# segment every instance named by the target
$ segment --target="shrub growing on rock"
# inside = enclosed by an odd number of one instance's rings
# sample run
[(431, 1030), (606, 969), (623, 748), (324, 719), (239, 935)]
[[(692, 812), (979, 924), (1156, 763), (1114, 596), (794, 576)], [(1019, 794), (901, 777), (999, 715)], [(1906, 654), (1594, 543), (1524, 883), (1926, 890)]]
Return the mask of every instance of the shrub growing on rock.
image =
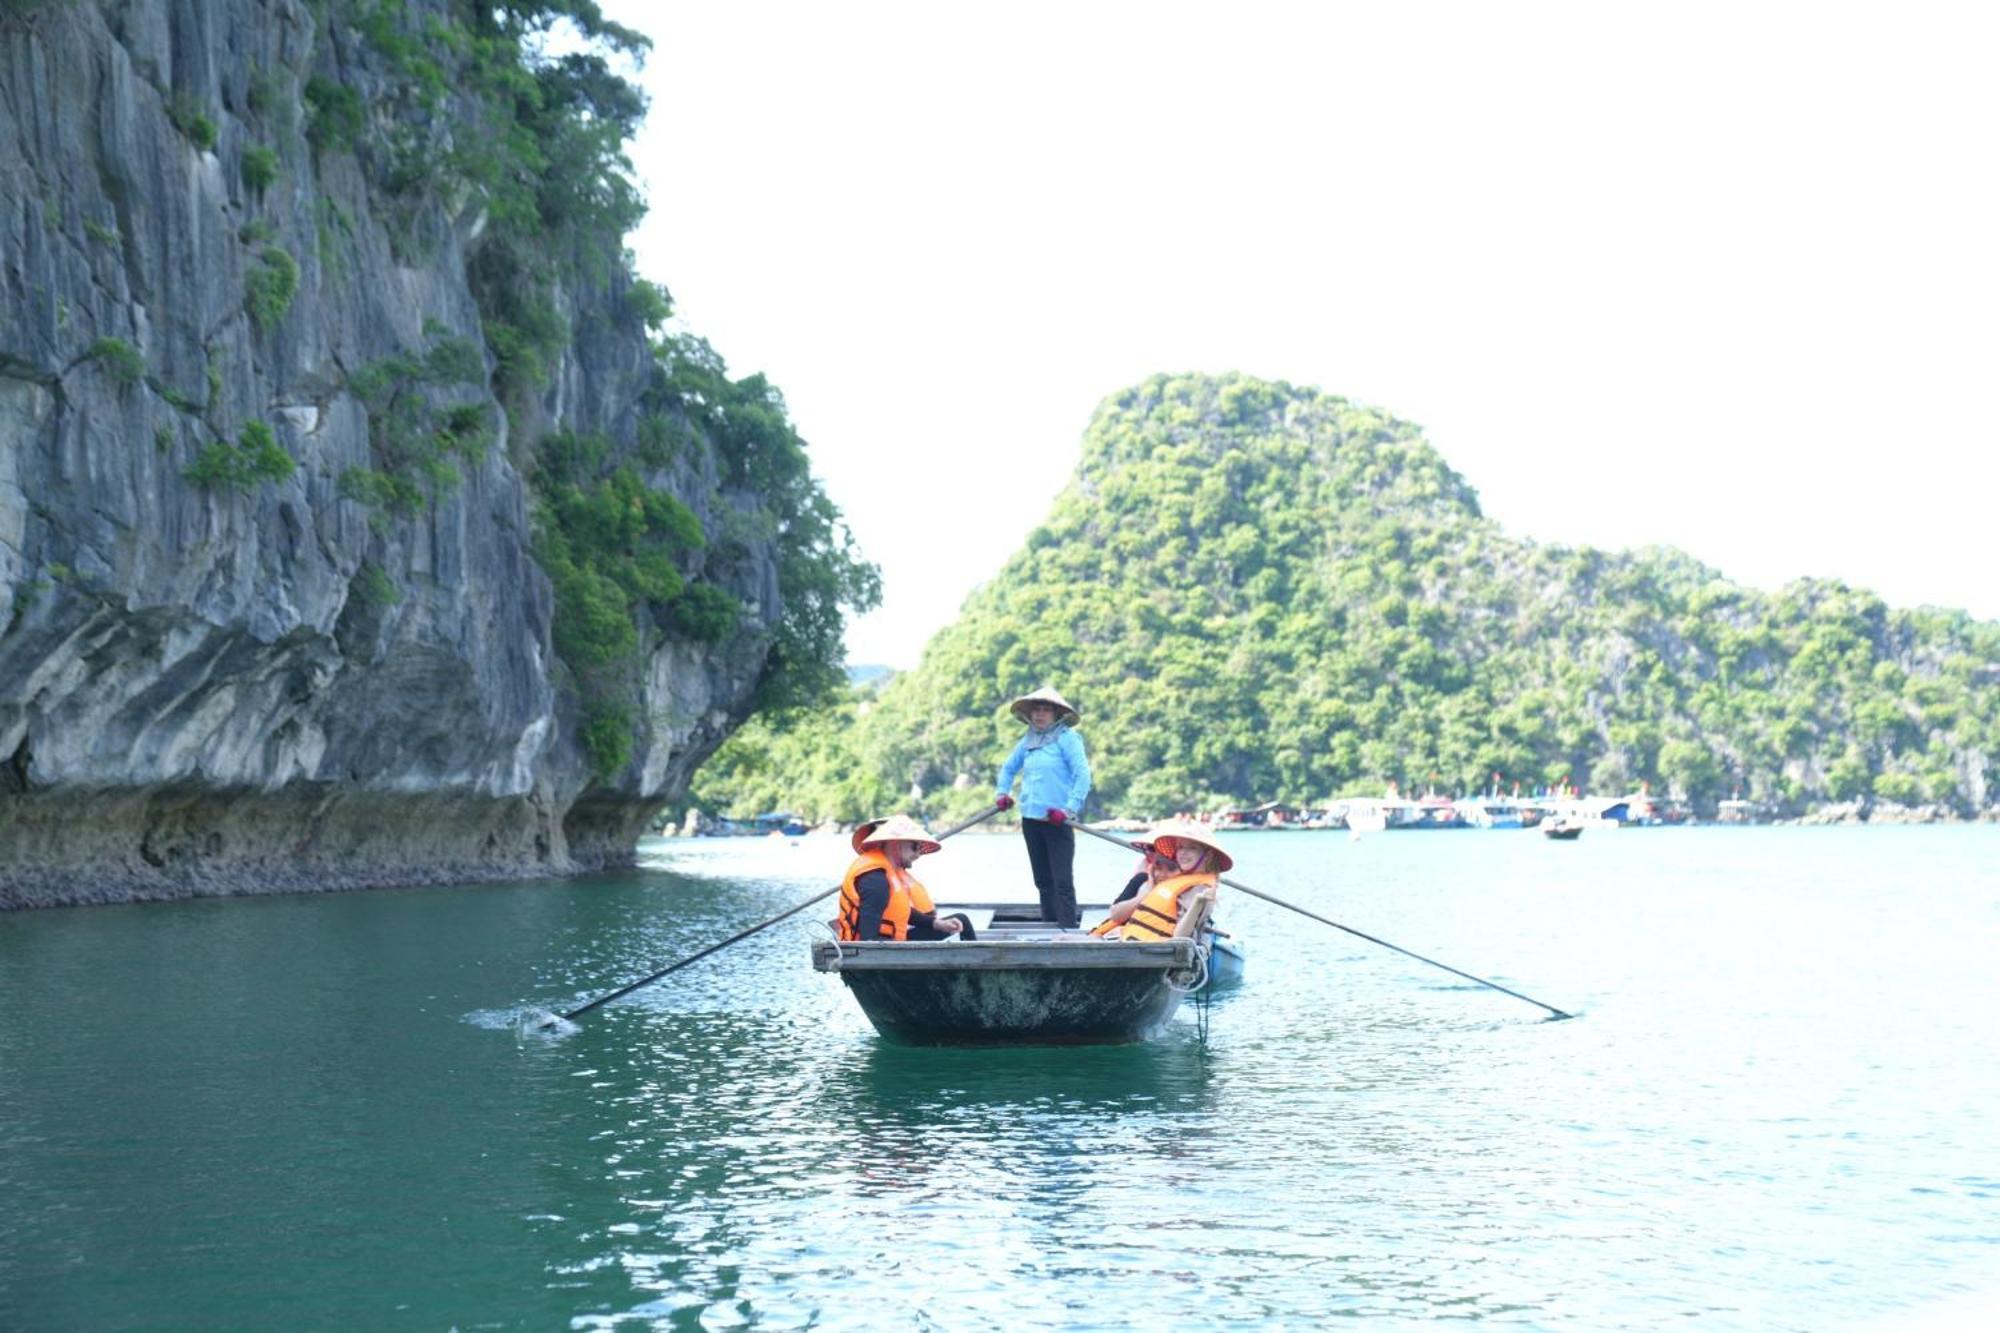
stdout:
[(106, 337), (95, 340), (87, 355), (98, 362), (107, 376), (120, 386), (129, 386), (138, 382), (145, 375), (146, 365), (142, 354), (130, 344), (119, 338)]
[(261, 146), (253, 146), (244, 151), (241, 168), (243, 182), (250, 190), (260, 193), (276, 180), (279, 159), (275, 150)]
[(243, 492), (250, 490), (262, 482), (281, 482), (289, 479), (295, 471), (295, 462), (276, 440), (269, 426), (261, 421), (252, 421), (245, 426), (234, 444), (221, 440), (210, 441), (183, 474), (184, 478), (198, 487)]
[(281, 247), (269, 245), (261, 251), (257, 262), (245, 276), (246, 307), (253, 320), (259, 327), (268, 329), (284, 316), (297, 292), (299, 269), (293, 257)]

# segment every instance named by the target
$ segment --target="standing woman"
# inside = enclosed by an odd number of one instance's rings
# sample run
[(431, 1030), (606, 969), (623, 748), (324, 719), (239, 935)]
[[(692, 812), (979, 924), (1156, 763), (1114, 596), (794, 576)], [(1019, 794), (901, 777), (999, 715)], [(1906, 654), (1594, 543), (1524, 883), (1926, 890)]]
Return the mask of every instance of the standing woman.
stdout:
[(1079, 715), (1052, 687), (1046, 686), (1013, 700), (1009, 711), (1029, 728), (999, 770), (996, 805), (1004, 811), (1014, 805), (1010, 792), (1016, 775), (1022, 775), (1021, 824), (1044, 921), (1072, 928), (1080, 922), (1073, 881), (1074, 833), (1068, 822), (1080, 815), (1090, 789), (1091, 774), (1083, 743), (1073, 729)]

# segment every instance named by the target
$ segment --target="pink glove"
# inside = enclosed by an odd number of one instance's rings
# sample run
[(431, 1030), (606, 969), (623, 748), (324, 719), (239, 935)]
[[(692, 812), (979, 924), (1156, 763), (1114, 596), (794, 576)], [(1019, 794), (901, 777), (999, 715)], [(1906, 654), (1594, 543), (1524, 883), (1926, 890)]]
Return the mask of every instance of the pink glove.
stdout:
[(1003, 793), (996, 798), (995, 805), (999, 810), (1004, 811), (1011, 809), (1015, 803), (1010, 795)]
[(1064, 824), (1067, 819), (1066, 813), (1061, 808), (1052, 808), (1047, 813), (1047, 821), (1053, 824), (1060, 825)]

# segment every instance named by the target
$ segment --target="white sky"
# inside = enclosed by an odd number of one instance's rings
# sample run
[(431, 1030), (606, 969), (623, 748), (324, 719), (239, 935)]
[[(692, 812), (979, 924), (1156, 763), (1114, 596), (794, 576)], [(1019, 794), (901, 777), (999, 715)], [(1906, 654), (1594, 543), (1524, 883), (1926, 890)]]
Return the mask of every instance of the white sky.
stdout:
[(671, 289), (680, 315), (742, 375), (762, 370), (782, 389), (821, 479), (884, 574), (884, 608), (849, 627), (849, 660), (906, 667), (1042, 518), (1078, 460), (1081, 432), (1096, 401), (1155, 372), (1235, 371), (1322, 388), (1417, 422), (1508, 531), (1540, 541), (1618, 547), (1669, 543), (1756, 587), (1814, 573), (1872, 587), (1895, 605), (1942, 604), (2000, 618), (1992, 532), (2000, 469), (2000, 6), (1364, 4), (788, 4), (611, 2), (607, 11), (655, 39), (644, 77), (653, 110), (632, 155), (653, 210), (633, 241), (641, 271)]

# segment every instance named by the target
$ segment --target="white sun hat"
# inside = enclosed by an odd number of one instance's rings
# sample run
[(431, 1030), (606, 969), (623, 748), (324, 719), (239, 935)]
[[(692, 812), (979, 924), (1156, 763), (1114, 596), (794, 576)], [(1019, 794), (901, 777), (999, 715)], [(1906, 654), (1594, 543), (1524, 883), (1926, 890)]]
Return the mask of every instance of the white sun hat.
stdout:
[(1034, 704), (1041, 703), (1054, 707), (1058, 713), (1058, 720), (1073, 726), (1079, 721), (1079, 713), (1051, 686), (1045, 685), (1032, 692), (1014, 699), (1009, 706), (1011, 713), (1025, 725), (1031, 725), (1029, 710)]
[(921, 855), (941, 851), (941, 845), (915, 820), (905, 815), (898, 814), (880, 820), (870, 821), (857, 828), (853, 840), (856, 849), (896, 841), (906, 841), (918, 844)]

